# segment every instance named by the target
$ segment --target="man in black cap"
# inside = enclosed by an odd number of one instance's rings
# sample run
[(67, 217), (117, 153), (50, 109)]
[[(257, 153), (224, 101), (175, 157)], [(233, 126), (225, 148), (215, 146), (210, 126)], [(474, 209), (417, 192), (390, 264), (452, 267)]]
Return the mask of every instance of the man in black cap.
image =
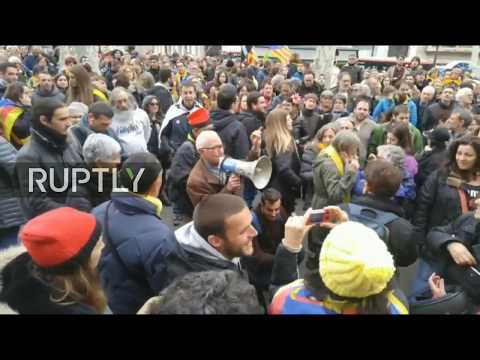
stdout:
[(166, 269), (164, 265), (164, 256), (171, 251), (171, 246), (176, 243), (174, 233), (161, 219), (162, 204), (158, 197), (162, 183), (162, 168), (160, 163), (154, 155), (147, 152), (133, 154), (123, 163), (119, 176), (121, 184), (128, 192), (112, 192), (112, 200), (104, 203), (93, 209), (93, 213), (104, 229), (103, 238), (105, 245), (99, 265), (99, 271), (103, 286), (109, 301), (109, 306), (113, 313), (130, 314), (136, 313), (149, 298), (157, 294), (165, 285)]
[(431, 173), (442, 166), (447, 160), (447, 145), (450, 139), (450, 134), (447, 128), (437, 128), (423, 134), (427, 136), (428, 145), (426, 149), (418, 159), (418, 172), (415, 178), (417, 189), (421, 189), (420, 188)]

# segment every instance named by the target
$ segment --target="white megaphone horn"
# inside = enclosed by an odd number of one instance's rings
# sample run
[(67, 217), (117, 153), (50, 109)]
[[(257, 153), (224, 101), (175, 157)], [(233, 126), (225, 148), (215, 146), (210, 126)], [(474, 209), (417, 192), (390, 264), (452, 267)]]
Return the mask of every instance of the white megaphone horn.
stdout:
[(266, 187), (270, 180), (272, 173), (272, 167), (271, 160), (266, 156), (261, 156), (258, 160), (249, 162), (247, 161), (236, 160), (236, 159), (225, 157), (221, 163), (220, 168), (223, 171), (227, 173), (233, 173), (249, 178), (253, 183), (256, 188), (260, 190)]

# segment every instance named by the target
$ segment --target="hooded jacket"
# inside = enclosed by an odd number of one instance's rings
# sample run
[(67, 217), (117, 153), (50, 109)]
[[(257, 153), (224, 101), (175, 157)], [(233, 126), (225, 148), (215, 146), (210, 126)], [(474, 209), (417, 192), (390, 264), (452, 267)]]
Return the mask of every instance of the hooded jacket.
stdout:
[[(93, 214), (101, 224), (104, 231), (104, 238), (108, 232), (108, 237), (117, 250), (119, 255), (127, 269), (118, 262), (108, 242), (103, 250), (98, 267), (103, 287), (109, 301), (109, 306), (114, 314), (135, 314), (149, 298), (155, 295), (168, 284), (168, 270), (165, 264), (165, 258), (174, 248), (176, 244), (174, 234), (160, 217), (160, 209), (157, 202), (149, 200), (144, 197), (130, 193), (112, 193), (112, 200), (102, 204), (92, 210)], [(105, 216), (108, 205), (108, 230), (105, 223)]]
[(252, 111), (247, 111), (245, 112), (240, 112), (238, 115), (239, 120), (245, 127), (247, 131), (247, 135), (250, 139), (250, 135), (256, 130), (263, 126), (264, 126), (264, 116), (263, 114), (263, 119), (261, 118), (262, 114), (256, 113)]
[(446, 105), (441, 101), (434, 103), (427, 107), (423, 114), (422, 125), (423, 129), (421, 130), (427, 131), (436, 127), (439, 121), (443, 121), (447, 120), (450, 116), (456, 105), (455, 101), (451, 101), (450, 105)]
[[(83, 158), (83, 146), (88, 136), (96, 132), (90, 128), (88, 124), (88, 116), (84, 115), (78, 124), (73, 126), (69, 128), (69, 132), (71, 141), (71, 145), (78, 155)], [(102, 134), (109, 136), (115, 140), (120, 144), (121, 148), (121, 157), (123, 161), (127, 157), (120, 141), (118, 137), (110, 127)]]
[(225, 147), (225, 155), (239, 160), (246, 159), (249, 151), (249, 140), (245, 126), (240, 122), (238, 116), (229, 111), (220, 109), (212, 112), (211, 115), (211, 119), (214, 126), (214, 130), (218, 133)]
[(49, 98), (53, 98), (56, 99), (61, 102), (65, 102), (66, 98), (64, 94), (62, 93), (54, 86), (48, 93), (41, 91), (41, 89), (37, 89), (33, 95), (32, 94), (32, 99), (31, 101), (33, 106), (38, 100)]
[(159, 134), (160, 138), (159, 144), (165, 143), (175, 152), (187, 138), (189, 133), (191, 133), (192, 129), (188, 123), (188, 115), (201, 107), (200, 103), (195, 102), (192, 109), (188, 109), (183, 105), (181, 97), (177, 102), (169, 108), (162, 123)]

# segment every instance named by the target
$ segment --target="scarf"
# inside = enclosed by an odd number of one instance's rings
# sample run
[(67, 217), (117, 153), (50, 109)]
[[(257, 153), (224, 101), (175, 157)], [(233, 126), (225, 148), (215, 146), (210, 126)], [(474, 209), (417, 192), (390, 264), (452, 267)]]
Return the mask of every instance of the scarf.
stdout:
[[(334, 163), (340, 175), (343, 177), (345, 173), (345, 169), (344, 164), (342, 159), (336, 150), (333, 146), (329, 146), (323, 150), (322, 153), (325, 153)], [(351, 197), (350, 193), (348, 193), (344, 195), (344, 203), (349, 203), (351, 199)]]

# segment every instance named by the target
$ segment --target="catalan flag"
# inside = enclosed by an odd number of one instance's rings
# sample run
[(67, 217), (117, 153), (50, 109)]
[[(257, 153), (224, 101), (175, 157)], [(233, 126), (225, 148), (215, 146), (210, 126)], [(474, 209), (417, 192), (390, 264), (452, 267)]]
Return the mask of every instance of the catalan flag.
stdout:
[(284, 64), (288, 63), (292, 54), (292, 53), (288, 47), (289, 46), (270, 46), (271, 54), (271, 56), (279, 59), (282, 64)]

